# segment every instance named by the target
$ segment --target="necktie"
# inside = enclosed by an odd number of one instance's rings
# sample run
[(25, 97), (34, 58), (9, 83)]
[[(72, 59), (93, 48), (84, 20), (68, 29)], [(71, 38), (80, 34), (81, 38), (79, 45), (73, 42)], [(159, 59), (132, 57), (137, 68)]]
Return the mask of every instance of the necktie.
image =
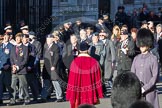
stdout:
[(17, 45), (16, 47), (16, 55), (18, 55), (19, 51), (19, 49)]
[(7, 47), (5, 46), (7, 45), (3, 44), (3, 48)]

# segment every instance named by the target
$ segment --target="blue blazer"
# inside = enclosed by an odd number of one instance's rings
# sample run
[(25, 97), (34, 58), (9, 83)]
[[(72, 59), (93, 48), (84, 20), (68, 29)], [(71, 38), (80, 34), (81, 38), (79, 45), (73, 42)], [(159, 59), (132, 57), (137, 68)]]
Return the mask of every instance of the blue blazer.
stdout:
[(10, 61), (10, 57), (11, 51), (13, 47), (14, 46), (10, 43), (9, 43), (4, 47), (3, 45), (5, 44), (1, 43), (0, 46), (0, 69), (4, 70), (3, 69), (3, 66), (7, 65), (11, 65)]

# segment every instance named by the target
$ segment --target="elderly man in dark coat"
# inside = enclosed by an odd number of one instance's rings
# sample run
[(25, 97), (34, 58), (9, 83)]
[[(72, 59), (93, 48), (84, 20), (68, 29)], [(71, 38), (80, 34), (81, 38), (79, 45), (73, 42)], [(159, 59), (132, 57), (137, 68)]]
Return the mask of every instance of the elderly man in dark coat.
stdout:
[(43, 56), (44, 60), (44, 64), (42, 76), (44, 80), (44, 85), (41, 95), (42, 98), (40, 102), (46, 102), (46, 97), (47, 99), (48, 94), (50, 94), (51, 90), (50, 91), (51, 81), (53, 85), (55, 90), (56, 90), (56, 94), (57, 102), (61, 102), (63, 97), (62, 96), (62, 92), (61, 85), (59, 83), (59, 76), (56, 70), (59, 58), (59, 49), (57, 45), (53, 42), (53, 38), (54, 36), (50, 34), (48, 36), (47, 34), (46, 40), (46, 44), (44, 45)]
[(79, 53), (79, 44), (76, 34), (75, 36), (74, 34), (70, 36), (70, 40), (64, 45), (63, 50), (62, 58), (65, 66), (66, 66), (66, 70), (69, 70), (71, 63), (75, 57), (77, 57)]

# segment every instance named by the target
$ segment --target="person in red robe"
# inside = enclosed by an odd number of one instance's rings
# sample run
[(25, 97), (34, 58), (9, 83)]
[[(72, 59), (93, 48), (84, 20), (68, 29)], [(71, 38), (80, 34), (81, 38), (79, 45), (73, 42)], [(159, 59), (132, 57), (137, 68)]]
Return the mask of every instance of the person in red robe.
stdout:
[(88, 55), (88, 52), (89, 46), (86, 42), (82, 42), (81, 44), (80, 42), (80, 54), (75, 58), (71, 64), (70, 69), (69, 77), (68, 82), (66, 95), (66, 99), (70, 101), (71, 107), (72, 108), (78, 108), (78, 105), (83, 104), (94, 104), (92, 105), (99, 103), (99, 98), (103, 98), (102, 82), (101, 75), (100, 67), (97, 61), (93, 58)]

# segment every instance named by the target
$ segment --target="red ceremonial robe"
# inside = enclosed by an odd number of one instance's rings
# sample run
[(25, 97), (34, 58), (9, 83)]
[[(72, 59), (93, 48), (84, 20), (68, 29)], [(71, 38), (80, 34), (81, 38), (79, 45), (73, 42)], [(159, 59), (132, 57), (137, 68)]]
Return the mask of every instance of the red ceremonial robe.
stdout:
[(66, 99), (70, 101), (71, 107), (72, 108), (76, 108), (81, 104), (95, 104), (99, 102), (99, 98), (102, 98), (103, 96), (102, 86), (101, 79), (101, 74), (100, 67), (97, 61), (93, 58), (91, 57), (82, 56), (75, 58), (72, 63), (70, 69), (68, 84), (67, 88)]

